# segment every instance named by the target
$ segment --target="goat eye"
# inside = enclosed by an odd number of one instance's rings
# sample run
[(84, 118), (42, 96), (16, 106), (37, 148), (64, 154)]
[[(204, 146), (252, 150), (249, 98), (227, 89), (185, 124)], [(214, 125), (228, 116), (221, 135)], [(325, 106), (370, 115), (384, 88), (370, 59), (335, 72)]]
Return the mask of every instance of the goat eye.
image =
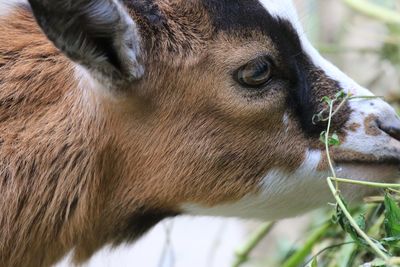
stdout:
[(237, 72), (237, 81), (242, 85), (248, 87), (258, 87), (263, 85), (270, 81), (272, 74), (272, 66), (270, 61), (268, 58), (262, 57), (263, 58), (258, 58), (248, 63), (240, 68)]

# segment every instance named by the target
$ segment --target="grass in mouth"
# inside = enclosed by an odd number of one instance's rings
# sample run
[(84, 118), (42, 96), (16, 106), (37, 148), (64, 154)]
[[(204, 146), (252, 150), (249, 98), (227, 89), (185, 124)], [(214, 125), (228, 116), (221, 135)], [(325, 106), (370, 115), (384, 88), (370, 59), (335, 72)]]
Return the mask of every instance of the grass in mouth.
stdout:
[[(281, 261), (281, 267), (297, 267), (301, 266), (310, 267), (326, 266), (330, 267), (377, 266), (400, 266), (400, 239), (400, 209), (399, 205), (400, 195), (400, 184), (373, 182), (337, 177), (330, 153), (330, 148), (341, 144), (338, 134), (331, 131), (332, 119), (349, 100), (379, 98), (375, 96), (352, 96), (341, 91), (332, 98), (325, 96), (321, 101), (326, 104), (326, 108), (312, 118), (314, 123), (327, 122), (327, 126), (320, 136), (320, 141), (324, 143), (331, 175), (327, 180), (327, 184), (336, 202), (332, 204), (334, 208), (334, 214), (331, 219), (314, 229), (302, 245)], [(350, 208), (349, 204), (341, 193), (340, 188), (341, 184), (350, 184), (381, 189), (382, 195), (366, 198), (365, 204), (360, 207)], [(238, 267), (248, 261), (252, 250), (273, 230), (274, 222), (263, 224), (242, 247), (237, 250), (236, 257), (233, 267)], [(327, 243), (326, 247), (322, 247), (319, 251), (315, 252), (315, 247), (322, 243)]]

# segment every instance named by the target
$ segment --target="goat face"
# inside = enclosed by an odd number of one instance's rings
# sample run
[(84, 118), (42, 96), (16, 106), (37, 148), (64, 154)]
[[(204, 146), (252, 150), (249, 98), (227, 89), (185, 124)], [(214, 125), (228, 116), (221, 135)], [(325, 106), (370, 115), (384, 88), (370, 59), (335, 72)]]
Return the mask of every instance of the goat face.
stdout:
[[(158, 0), (100, 0), (58, 1), (30, 0), (35, 17), (50, 40), (76, 64), (76, 79), (80, 81), (81, 92), (95, 96), (88, 99), (86, 113), (96, 104), (97, 116), (113, 120), (117, 129), (103, 129), (114, 132), (124, 163), (120, 194), (123, 203), (151, 203), (155, 207), (182, 213), (251, 217), (272, 220), (294, 215), (326, 203), (330, 200), (325, 178), (330, 174), (324, 146), (319, 140), (320, 134), (327, 126), (327, 121), (312, 119), (328, 106), (320, 100), (325, 96), (333, 98), (342, 91), (353, 96), (373, 96), (369, 91), (361, 87), (320, 56), (307, 40), (289, 0), (178, 0), (174, 1)], [(337, 132), (342, 144), (331, 151), (338, 176), (380, 181), (398, 177), (400, 157), (400, 121), (392, 108), (382, 100), (360, 98), (349, 101), (333, 116), (331, 132)], [(356, 199), (368, 193), (364, 189), (347, 186), (342, 191), (349, 197)]]

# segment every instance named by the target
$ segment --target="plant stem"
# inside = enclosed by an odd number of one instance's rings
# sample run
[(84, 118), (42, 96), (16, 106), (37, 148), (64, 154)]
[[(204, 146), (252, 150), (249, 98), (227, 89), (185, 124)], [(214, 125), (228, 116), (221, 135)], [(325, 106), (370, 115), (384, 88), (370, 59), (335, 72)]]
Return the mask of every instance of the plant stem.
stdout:
[(164, 222), (165, 237), (165, 241), (164, 246), (159, 259), (158, 265), (159, 267), (163, 266), (168, 258), (168, 254), (170, 255), (170, 259), (169, 266), (174, 266), (175, 264), (175, 259), (174, 252), (172, 247), (171, 236), (174, 224), (174, 221), (170, 220), (172, 221), (168, 221)]
[[(329, 137), (332, 119), (332, 115), (334, 103), (334, 101), (332, 101), (329, 106), (329, 116), (327, 128), (325, 138), (325, 148), (326, 150), (328, 163), (332, 174), (332, 176), (336, 178), (336, 173), (330, 156), (329, 143)], [(336, 181), (336, 189), (338, 189), (338, 184)]]
[(400, 184), (385, 183), (381, 183), (365, 181), (356, 180), (348, 179), (344, 178), (330, 177), (330, 179), (337, 182), (353, 184), (357, 185), (368, 186), (378, 188), (386, 188), (384, 189), (393, 188), (400, 188)]
[(352, 217), (342, 200), (337, 189), (335, 187), (333, 183), (332, 184), (333, 177), (328, 177), (327, 180), (329, 187), (342, 211), (346, 217), (349, 221), (349, 222), (356, 231), (367, 243), (376, 254), (384, 260), (387, 261), (389, 260), (389, 257), (379, 249), (364, 231), (363, 231)]
[(269, 223), (265, 223), (252, 235), (248, 241), (243, 247), (238, 249), (235, 254), (236, 254), (236, 259), (233, 265), (231, 266), (235, 267), (239, 267), (240, 266), (248, 260), (249, 255), (267, 234), (268, 235), (273, 228), (275, 224), (275, 222), (271, 222)]
[(362, 100), (378, 99), (385, 99), (385, 97), (383, 96), (351, 96), (347, 99), (349, 100), (364, 99)]
[(394, 257), (392, 258), (388, 261), (389, 266), (390, 265), (394, 265), (398, 266), (400, 263), (400, 258), (398, 257)]
[(324, 224), (314, 232), (312, 233), (310, 237), (302, 247), (301, 249), (291, 256), (288, 260), (283, 263), (282, 267), (295, 267), (299, 266), (304, 262), (306, 258), (310, 253), (312, 249), (315, 245), (321, 238), (329, 229), (331, 227), (331, 223), (329, 222)]
[(206, 266), (210, 267), (214, 266), (215, 258), (221, 245), (221, 242), (223, 237), (225, 233), (225, 229), (227, 228), (227, 224), (229, 224), (225, 221), (223, 221), (220, 225), (218, 229), (217, 234), (213, 242), (207, 258), (207, 264)]
[[(347, 96), (343, 99), (335, 110), (335, 111), (332, 112), (329, 117), (321, 120), (322, 121), (328, 121), (330, 117), (331, 118), (337, 114), (344, 105), (350, 98), (350, 95), (345, 95)], [(333, 104), (335, 103), (332, 103), (332, 107), (333, 109)]]
[(398, 12), (390, 10), (381, 6), (374, 4), (370, 1), (362, 0), (344, 0), (344, 2), (352, 8), (368, 16), (378, 19), (383, 22), (385, 23), (392, 24), (400, 24), (400, 15)]
[(399, 194), (400, 194), (400, 191), (392, 188), (388, 188), (388, 190), (394, 193)]
[[(326, 122), (327, 121), (332, 117), (336, 115), (347, 102), (353, 100), (359, 99), (364, 100), (370, 99), (385, 98), (381, 96), (352, 96), (351, 94), (347, 94), (345, 98), (343, 98), (343, 99), (335, 110), (326, 118), (321, 119), (320, 121)], [(332, 106), (334, 103), (333, 101)], [(331, 100), (334, 101), (336, 100)]]

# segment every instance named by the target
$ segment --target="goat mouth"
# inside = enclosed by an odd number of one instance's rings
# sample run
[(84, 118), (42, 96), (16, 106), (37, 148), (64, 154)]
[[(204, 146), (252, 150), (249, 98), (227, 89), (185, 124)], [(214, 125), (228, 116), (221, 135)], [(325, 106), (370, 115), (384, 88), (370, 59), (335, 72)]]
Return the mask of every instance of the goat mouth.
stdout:
[(379, 165), (394, 166), (398, 166), (400, 171), (400, 159), (394, 158), (388, 157), (390, 158), (381, 158), (372, 160), (354, 159), (335, 159), (335, 163), (338, 164), (346, 164), (365, 165), (377, 166)]

